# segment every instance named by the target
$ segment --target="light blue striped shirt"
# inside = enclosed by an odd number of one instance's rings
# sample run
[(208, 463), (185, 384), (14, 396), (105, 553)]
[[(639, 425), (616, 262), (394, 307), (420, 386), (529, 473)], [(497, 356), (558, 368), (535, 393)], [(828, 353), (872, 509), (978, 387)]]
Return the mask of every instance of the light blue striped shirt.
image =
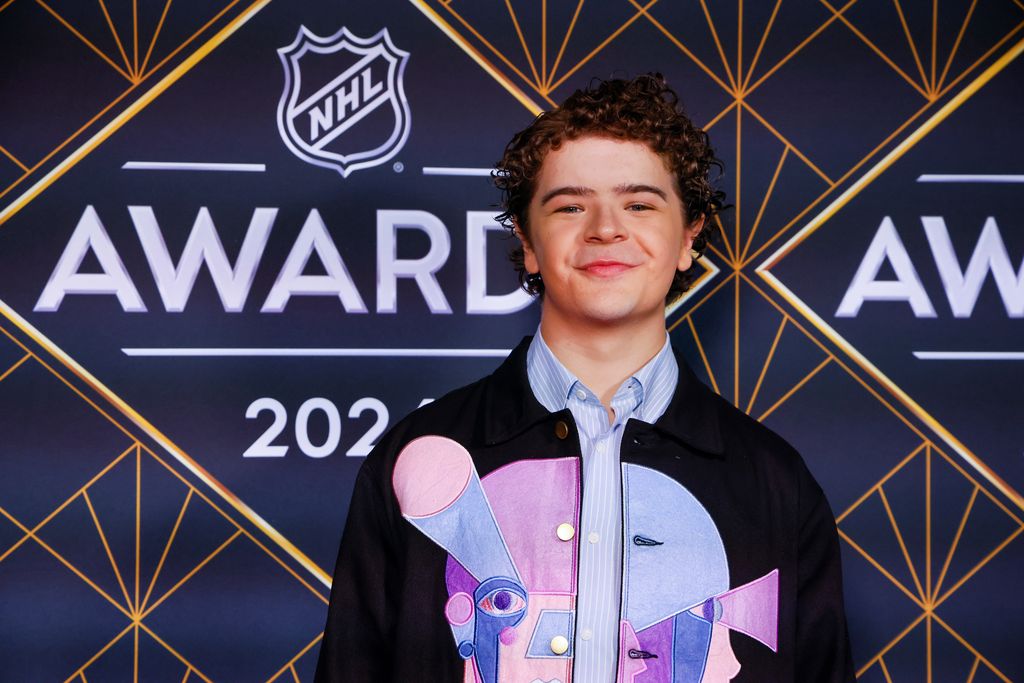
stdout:
[(582, 683), (608, 683), (615, 680), (618, 644), (622, 562), (621, 478), (619, 466), (621, 440), (626, 422), (632, 417), (652, 424), (665, 412), (678, 382), (678, 366), (666, 334), (665, 344), (653, 358), (622, 383), (610, 401), (615, 418), (610, 424), (607, 411), (597, 396), (566, 368), (553, 354), (538, 329), (528, 350), (527, 367), (529, 383), (538, 401), (551, 412), (570, 409), (578, 427), (582, 458), (583, 496), (579, 534), (579, 572), (573, 680)]

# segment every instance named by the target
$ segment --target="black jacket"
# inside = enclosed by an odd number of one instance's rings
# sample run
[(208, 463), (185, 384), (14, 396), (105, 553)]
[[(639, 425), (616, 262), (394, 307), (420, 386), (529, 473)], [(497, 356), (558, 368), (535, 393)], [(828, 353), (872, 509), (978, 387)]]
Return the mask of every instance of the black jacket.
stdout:
[[(728, 561), (728, 592), (688, 611), (712, 621), (731, 620), (728, 594), (767, 577), (777, 581), (777, 631), (760, 641), (733, 631), (730, 644), (742, 668), (735, 681), (816, 683), (854, 680), (842, 595), (839, 545), (833, 516), (825, 497), (797, 452), (782, 439), (701, 384), (677, 352), (680, 373), (677, 389), (664, 414), (652, 425), (633, 419), (626, 424), (620, 452), (624, 475), (630, 467), (667, 476), (695, 498), (714, 522)], [(417, 410), (392, 428), (365, 461), (358, 474), (335, 572), (327, 622), (316, 675), (317, 682), (388, 681), (464, 681), (466, 666), (457, 649), (458, 634), (446, 616), (452, 569), (447, 551), (403, 517), (392, 482), (397, 457), (411, 440), (429, 434), (453, 439), (468, 450), (480, 479), (509, 464), (530, 460), (579, 463), (579, 437), (569, 410), (550, 413), (535, 400), (526, 376), (527, 337), (493, 374)], [(646, 659), (652, 667), (673, 653), (644, 650), (642, 644), (629, 650), (628, 658)], [(628, 522), (624, 527), (623, 549), (634, 550)], [(679, 567), (667, 563), (664, 576), (678, 580)], [(636, 546), (664, 545), (658, 541), (632, 537)], [(537, 528), (547, 544), (551, 529)], [(655, 679), (653, 668), (636, 681)], [(643, 590), (662, 591), (660, 583)], [(499, 680), (510, 678), (509, 668)]]

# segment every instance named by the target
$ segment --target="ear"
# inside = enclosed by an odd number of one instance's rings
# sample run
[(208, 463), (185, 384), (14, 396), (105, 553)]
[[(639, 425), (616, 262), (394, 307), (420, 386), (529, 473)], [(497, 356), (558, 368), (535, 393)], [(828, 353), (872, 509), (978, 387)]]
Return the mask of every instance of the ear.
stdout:
[(520, 240), (524, 254), (524, 265), (528, 273), (539, 273), (539, 266), (536, 254), (528, 238), (517, 222), (513, 218), (514, 232), (516, 237)]
[(706, 219), (706, 214), (702, 214), (699, 218), (691, 222), (683, 227), (683, 236), (677, 269), (683, 271), (689, 269), (693, 262), (692, 249), (694, 240), (704, 227)]

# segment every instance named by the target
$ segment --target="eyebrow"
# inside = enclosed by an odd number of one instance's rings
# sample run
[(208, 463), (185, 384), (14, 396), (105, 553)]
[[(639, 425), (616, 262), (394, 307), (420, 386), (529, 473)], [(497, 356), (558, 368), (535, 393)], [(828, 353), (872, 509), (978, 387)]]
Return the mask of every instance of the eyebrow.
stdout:
[[(595, 190), (587, 187), (579, 186), (565, 186), (551, 190), (542, 197), (540, 203), (542, 206), (556, 197), (561, 196), (591, 196), (595, 194)], [(614, 192), (618, 195), (644, 193), (651, 193), (656, 195), (667, 201), (668, 197), (667, 193), (662, 189), (656, 186), (644, 184), (627, 184), (619, 184), (614, 188)]]

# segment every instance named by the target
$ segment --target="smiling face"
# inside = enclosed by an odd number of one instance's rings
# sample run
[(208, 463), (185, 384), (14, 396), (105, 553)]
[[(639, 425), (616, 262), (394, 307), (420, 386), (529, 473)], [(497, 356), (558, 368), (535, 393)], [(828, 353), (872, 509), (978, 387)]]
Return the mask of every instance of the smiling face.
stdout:
[(655, 321), (662, 326), (665, 297), (677, 269), (686, 270), (692, 263), (691, 249), (694, 237), (700, 231), (702, 220), (687, 224), (676, 181), (661, 158), (644, 143), (590, 136), (564, 142), (559, 149), (549, 151), (542, 164), (528, 211), (527, 235), (522, 237), (527, 272), (540, 272), (544, 282), (544, 319), (569, 324), (606, 325)]

